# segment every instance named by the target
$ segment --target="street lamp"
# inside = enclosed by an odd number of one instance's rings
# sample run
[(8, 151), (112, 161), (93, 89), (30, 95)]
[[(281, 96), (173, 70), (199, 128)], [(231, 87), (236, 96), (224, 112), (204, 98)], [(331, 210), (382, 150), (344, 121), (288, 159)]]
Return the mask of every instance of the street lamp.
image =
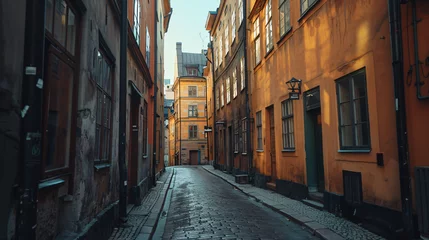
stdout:
[(297, 79), (293, 77), (293, 78), (285, 83), (287, 84), (289, 91), (290, 89), (289, 95), (289, 99), (292, 100), (299, 100), (299, 97), (301, 93), (301, 88), (302, 80)]

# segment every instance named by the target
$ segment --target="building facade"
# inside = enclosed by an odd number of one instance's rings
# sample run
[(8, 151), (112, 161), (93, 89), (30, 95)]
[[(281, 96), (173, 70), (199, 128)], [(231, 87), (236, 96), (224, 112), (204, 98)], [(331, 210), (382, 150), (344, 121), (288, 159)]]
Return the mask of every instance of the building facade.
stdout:
[(246, 24), (245, 20), (246, 12), (246, 2), (239, 0), (228, 0), (220, 2), (220, 6), (216, 12), (209, 12), (208, 18), (206, 22), (206, 28), (210, 33), (212, 41), (212, 48), (213, 88), (214, 124), (214, 163), (215, 167), (235, 173), (247, 173), (249, 169), (249, 165), (251, 157), (250, 130), (249, 124), (251, 121), (249, 117), (250, 103), (248, 100), (248, 87), (246, 75)]
[(175, 165), (195, 165), (206, 164), (208, 163), (207, 154), (207, 144), (204, 132), (205, 127), (207, 123), (205, 110), (206, 98), (206, 80), (204, 77), (196, 76), (189, 76), (187, 77), (178, 77), (175, 82), (173, 87), (175, 94), (174, 111), (175, 147)]

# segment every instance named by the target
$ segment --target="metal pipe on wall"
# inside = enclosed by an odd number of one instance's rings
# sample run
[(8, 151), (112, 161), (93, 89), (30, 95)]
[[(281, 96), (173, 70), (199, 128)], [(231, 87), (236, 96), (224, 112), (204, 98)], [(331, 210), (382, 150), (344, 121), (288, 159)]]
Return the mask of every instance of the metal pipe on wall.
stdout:
[(153, 101), (154, 105), (153, 107), (154, 111), (153, 122), (154, 120), (153, 127), (153, 144), (152, 173), (152, 183), (155, 187), (156, 183), (156, 161), (157, 153), (156, 155), (157, 147), (156, 141), (157, 111), (157, 99), (158, 87), (157, 83), (158, 73), (158, 36), (157, 34), (158, 24), (156, 20), (158, 4), (158, 0), (155, 0), (154, 21), (155, 25), (154, 28), (155, 50), (155, 55), (154, 64), (155, 68), (154, 75), (154, 99)]

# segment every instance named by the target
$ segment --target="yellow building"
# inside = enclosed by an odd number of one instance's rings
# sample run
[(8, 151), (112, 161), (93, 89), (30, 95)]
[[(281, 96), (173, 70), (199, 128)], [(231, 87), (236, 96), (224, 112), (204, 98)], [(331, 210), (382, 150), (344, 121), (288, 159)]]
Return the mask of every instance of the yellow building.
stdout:
[(189, 165), (208, 164), (207, 148), (207, 143), (204, 132), (205, 126), (207, 125), (206, 108), (206, 80), (204, 77), (196, 76), (187, 76), (183, 77), (178, 77), (173, 85), (174, 97), (174, 119), (169, 120), (174, 122), (174, 126), (169, 127), (173, 128), (174, 134), (169, 134), (175, 136), (175, 146), (172, 146), (176, 155), (171, 158), (175, 159), (175, 165)]

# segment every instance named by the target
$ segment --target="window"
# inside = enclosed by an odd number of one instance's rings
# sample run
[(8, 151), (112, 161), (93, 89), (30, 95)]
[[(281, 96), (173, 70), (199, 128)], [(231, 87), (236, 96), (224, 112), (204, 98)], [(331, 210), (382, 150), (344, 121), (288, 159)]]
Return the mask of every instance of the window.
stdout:
[(294, 140), (294, 131), (293, 110), (293, 104), (292, 100), (286, 100), (281, 103), (282, 123), (282, 131), (283, 149), (286, 150), (293, 150), (295, 149)]
[(229, 28), (227, 24), (225, 27), (225, 55), (228, 54), (229, 50)]
[(253, 38), (254, 42), (255, 60), (255, 65), (259, 64), (261, 60), (260, 45), (260, 37), (259, 22), (259, 18), (257, 18), (253, 24)]
[(223, 51), (222, 40), (222, 36), (220, 36), (219, 43), (219, 65), (221, 65), (223, 60)]
[(243, 0), (239, 0), (239, 20), (240, 26), (242, 22), (244, 17), (244, 13)]
[(239, 129), (238, 120), (236, 120), (238, 119), (234, 120), (234, 153), (238, 153), (239, 151)]
[(235, 21), (236, 23), (235, 12), (235, 7), (232, 11), (231, 20), (231, 45), (232, 45), (235, 39), (236, 33), (236, 28)]
[(189, 128), (189, 139), (199, 138), (198, 137), (197, 125), (190, 125)]
[(143, 156), (147, 156), (148, 154), (147, 148), (148, 142), (148, 106), (146, 101), (144, 101), (143, 108), (143, 150), (142, 152)]
[(188, 108), (188, 117), (198, 117), (198, 112), (197, 105), (189, 105)]
[(273, 47), (273, 43), (272, 24), (272, 7), (271, 0), (268, 0), (265, 9), (265, 18), (266, 26), (265, 24), (266, 42), (266, 52), (268, 53)]
[(217, 89), (216, 94), (216, 108), (218, 111), (219, 107), (220, 97), (220, 93), (219, 89)]
[(78, 25), (76, 16), (65, 0), (46, 0), (46, 15), (45, 28), (69, 53), (73, 55), (75, 54), (76, 38), (76, 28)]
[(224, 105), (224, 87), (222, 83), (221, 88), (220, 92), (221, 90), (220, 97), (221, 107), (225, 106)]
[(227, 104), (230, 103), (231, 99), (230, 90), (230, 80), (229, 76), (226, 80), (226, 94)]
[(135, 38), (138, 45), (140, 44), (140, 16), (141, 12), (140, 7), (140, 0), (134, 0), (134, 20), (133, 33)]
[(215, 68), (216, 70), (219, 64), (219, 55), (218, 48), (216, 48), (214, 49), (215, 61)]
[(242, 138), (243, 145), (243, 149), (242, 153), (245, 154), (247, 153), (247, 119), (243, 119), (242, 122), (242, 132), (243, 140)]
[(198, 74), (198, 69), (196, 68), (186, 68), (187, 72), (187, 75), (192, 76), (197, 76)]
[(146, 29), (146, 61), (148, 68), (150, 65), (150, 34), (147, 26)]
[(279, 29), (280, 37), (284, 36), (289, 29), (291, 28), (290, 17), (290, 0), (280, 0), (279, 3)]
[(370, 149), (370, 138), (369, 121), (367, 101), (365, 69), (363, 69), (351, 74), (336, 81), (337, 89), (337, 97), (338, 105), (340, 148), (343, 149)]
[(234, 69), (233, 74), (233, 96), (234, 100), (236, 98), (238, 93), (237, 92), (237, 80), (236, 71), (238, 70)]
[(188, 96), (191, 97), (197, 97), (197, 86), (188, 86)]
[(256, 120), (257, 138), (257, 150), (263, 150), (262, 137), (262, 124), (261, 111), (260, 111), (256, 113)]
[(97, 66), (96, 66), (98, 74), (95, 80), (96, 80), (98, 89), (97, 90), (96, 120), (96, 130), (95, 157), (96, 161), (107, 161), (110, 159), (111, 143), (111, 117), (112, 113), (111, 106), (111, 87), (112, 83), (111, 76), (110, 66), (106, 59), (101, 52), (98, 52), (97, 62)]
[(300, 0), (301, 4), (301, 15), (305, 14), (318, 0)]
[(242, 57), (240, 61), (240, 71), (241, 85), (241, 89), (242, 91), (245, 87), (245, 70), (244, 57)]

